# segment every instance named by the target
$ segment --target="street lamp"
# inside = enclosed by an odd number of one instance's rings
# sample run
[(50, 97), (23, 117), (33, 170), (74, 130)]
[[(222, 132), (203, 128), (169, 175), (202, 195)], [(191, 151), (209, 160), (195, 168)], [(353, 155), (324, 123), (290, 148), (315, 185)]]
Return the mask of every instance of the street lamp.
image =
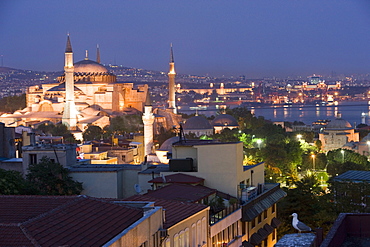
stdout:
[(299, 133), (297, 136), (298, 141), (301, 141), (302, 137), (301, 133), (300, 135)]
[(259, 150), (260, 149), (262, 141), (261, 139), (257, 139), (256, 141), (258, 145)]
[(344, 157), (345, 151), (343, 150), (341, 150), (342, 156), (342, 163), (344, 163)]
[(313, 171), (315, 171), (315, 154), (313, 154), (311, 155), (313, 162)]

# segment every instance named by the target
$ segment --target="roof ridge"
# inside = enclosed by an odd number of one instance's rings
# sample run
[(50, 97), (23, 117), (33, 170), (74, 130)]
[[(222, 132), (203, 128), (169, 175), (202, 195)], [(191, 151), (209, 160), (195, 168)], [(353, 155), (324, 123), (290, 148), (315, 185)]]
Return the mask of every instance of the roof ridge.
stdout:
[(41, 246), (37, 241), (32, 235), (28, 233), (28, 231), (25, 226), (24, 227), (21, 223), (20, 226), (19, 226), (21, 230), (27, 239), (30, 240), (30, 241), (34, 246), (41, 247)]

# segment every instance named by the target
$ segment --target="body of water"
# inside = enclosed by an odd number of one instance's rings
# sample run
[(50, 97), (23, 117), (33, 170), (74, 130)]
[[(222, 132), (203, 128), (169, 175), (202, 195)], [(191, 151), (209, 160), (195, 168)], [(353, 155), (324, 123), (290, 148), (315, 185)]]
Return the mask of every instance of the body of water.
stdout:
[[(361, 102), (342, 102), (342, 104), (336, 105), (324, 105), (312, 106), (314, 105), (297, 106), (293, 105), (289, 106), (269, 106), (247, 107), (256, 116), (263, 116), (265, 119), (273, 121), (287, 121), (291, 122), (296, 121), (300, 121), (309, 124), (318, 120), (334, 120), (338, 113), (342, 113), (342, 118), (346, 120), (354, 126), (362, 123), (362, 114), (366, 114), (364, 120), (367, 125), (370, 125), (370, 104), (366, 101)], [(203, 114), (207, 116), (215, 115), (218, 111), (215, 109), (209, 109), (205, 110), (198, 110), (198, 114)], [(189, 114), (194, 113), (196, 110), (182, 110), (182, 112)]]

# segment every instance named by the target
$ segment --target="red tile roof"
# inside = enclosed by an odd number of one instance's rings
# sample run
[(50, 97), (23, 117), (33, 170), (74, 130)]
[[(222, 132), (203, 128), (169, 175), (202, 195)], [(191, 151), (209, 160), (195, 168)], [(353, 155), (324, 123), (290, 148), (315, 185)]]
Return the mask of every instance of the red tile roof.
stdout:
[(82, 196), (0, 196), (0, 246), (59, 246), (63, 245), (74, 246), (100, 246), (112, 239), (143, 216), (142, 210), (115, 204), (113, 202)]
[(156, 190), (148, 192), (146, 195), (151, 197), (169, 200), (183, 201), (188, 202), (197, 202), (211, 195), (216, 193), (216, 190), (200, 185), (195, 186), (186, 184), (179, 184), (175, 183), (163, 187)]
[(177, 201), (160, 199), (151, 197), (147, 195), (136, 195), (125, 199), (125, 201), (143, 201), (154, 202), (155, 206), (162, 206), (165, 210), (165, 217), (164, 228), (168, 228), (195, 214), (207, 208), (208, 206), (201, 204), (195, 203), (181, 202)]
[(162, 177), (157, 177), (147, 182), (149, 183), (175, 183), (192, 184), (196, 184), (203, 183), (204, 180), (205, 179), (194, 176), (181, 173), (176, 173), (178, 174), (174, 174), (165, 176), (165, 182)]

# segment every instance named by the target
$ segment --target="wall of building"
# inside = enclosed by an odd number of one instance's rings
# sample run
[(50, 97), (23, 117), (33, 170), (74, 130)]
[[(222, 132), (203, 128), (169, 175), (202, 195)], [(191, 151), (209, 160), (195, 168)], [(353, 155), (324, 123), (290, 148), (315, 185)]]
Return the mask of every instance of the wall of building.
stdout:
[(162, 226), (162, 208), (158, 207), (157, 207), (145, 212), (144, 217), (126, 229), (120, 234), (104, 245), (102, 246), (119, 247), (136, 246), (141, 247), (139, 246), (152, 247), (156, 247), (153, 240), (154, 236), (160, 236), (158, 231)]
[[(197, 168), (197, 172), (192, 172), (191, 175), (204, 178), (205, 180), (205, 186), (213, 188), (236, 197), (238, 196), (238, 185), (243, 181), (248, 180), (248, 171), (244, 172), (243, 163), (243, 145), (241, 142), (238, 143), (211, 144), (207, 145), (181, 146), (174, 146), (172, 157), (175, 159), (193, 158), (194, 163)], [(173, 173), (162, 173), (166, 175)]]
[(56, 162), (61, 164), (63, 167), (67, 167), (72, 166), (76, 164), (76, 146), (74, 145), (32, 145), (28, 146), (24, 146), (22, 149), (23, 155), (23, 170), (24, 174), (27, 174), (28, 167), (32, 161), (31, 156), (36, 154), (36, 163), (43, 157), (45, 156)]
[(122, 171), (117, 171), (105, 172), (96, 170), (98, 171), (88, 172), (72, 171), (70, 175), (71, 175), (74, 180), (84, 183), (83, 184), (84, 191), (81, 193), (89, 196), (101, 198), (123, 198), (122, 178), (123, 176)]
[[(165, 240), (165, 247), (170, 246), (208, 246), (209, 238), (208, 234), (209, 232), (209, 207), (199, 212), (169, 228), (168, 229), (168, 233), (169, 237)], [(178, 243), (182, 241), (183, 245), (175, 245), (176, 241)]]

